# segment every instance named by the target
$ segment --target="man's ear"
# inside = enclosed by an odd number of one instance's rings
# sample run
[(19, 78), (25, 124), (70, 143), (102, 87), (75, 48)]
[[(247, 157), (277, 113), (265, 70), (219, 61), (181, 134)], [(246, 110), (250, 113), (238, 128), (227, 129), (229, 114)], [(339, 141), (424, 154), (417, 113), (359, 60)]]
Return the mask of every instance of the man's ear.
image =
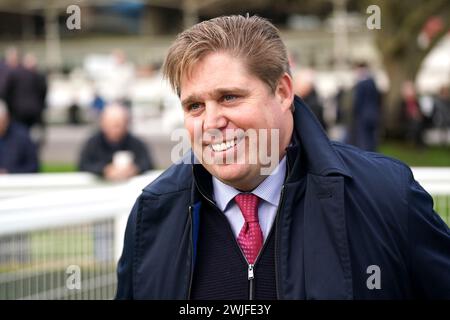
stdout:
[(281, 103), (283, 111), (291, 110), (294, 97), (293, 85), (293, 81), (291, 77), (288, 73), (285, 72), (283, 76), (280, 79), (277, 86), (275, 94), (279, 102)]

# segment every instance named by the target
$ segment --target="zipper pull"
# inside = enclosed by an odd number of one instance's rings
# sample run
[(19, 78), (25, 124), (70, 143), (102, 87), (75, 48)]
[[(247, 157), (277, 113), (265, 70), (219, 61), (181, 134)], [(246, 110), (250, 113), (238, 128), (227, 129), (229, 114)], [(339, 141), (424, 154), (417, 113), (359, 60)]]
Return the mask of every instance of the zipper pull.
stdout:
[(248, 267), (248, 280), (250, 280), (254, 279), (254, 266), (253, 264), (249, 264)]

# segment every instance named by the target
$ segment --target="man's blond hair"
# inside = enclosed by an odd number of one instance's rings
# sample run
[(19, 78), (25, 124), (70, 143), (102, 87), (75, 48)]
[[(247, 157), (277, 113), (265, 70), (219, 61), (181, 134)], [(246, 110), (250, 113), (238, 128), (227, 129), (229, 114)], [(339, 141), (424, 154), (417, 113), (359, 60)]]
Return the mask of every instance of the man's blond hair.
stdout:
[(288, 57), (286, 48), (276, 27), (266, 19), (256, 16), (246, 17), (238, 15), (220, 17), (199, 23), (179, 34), (169, 50), (163, 68), (164, 75), (169, 81), (173, 89), (180, 95), (181, 79), (185, 76), (189, 77), (194, 65), (209, 53), (218, 52), (224, 52), (241, 59), (251, 74), (257, 77), (269, 86), (274, 93), (278, 82), (285, 72), (290, 74)]

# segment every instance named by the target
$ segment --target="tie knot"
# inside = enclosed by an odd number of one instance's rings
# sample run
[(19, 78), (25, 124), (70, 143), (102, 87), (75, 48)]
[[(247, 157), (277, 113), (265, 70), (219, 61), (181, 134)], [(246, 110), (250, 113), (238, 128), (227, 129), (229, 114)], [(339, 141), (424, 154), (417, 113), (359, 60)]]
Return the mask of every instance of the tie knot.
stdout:
[(236, 203), (239, 207), (243, 215), (245, 222), (258, 222), (258, 203), (259, 199), (256, 195), (249, 193), (242, 193), (235, 196), (235, 201)]

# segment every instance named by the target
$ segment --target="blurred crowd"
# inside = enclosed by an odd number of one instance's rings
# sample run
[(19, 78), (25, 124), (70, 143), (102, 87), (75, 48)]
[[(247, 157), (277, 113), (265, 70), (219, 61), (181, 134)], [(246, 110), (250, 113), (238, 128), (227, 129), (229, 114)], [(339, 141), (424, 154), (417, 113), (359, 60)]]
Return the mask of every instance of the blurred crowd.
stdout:
[[(370, 67), (364, 62), (356, 62), (353, 68), (353, 84), (349, 86), (339, 85), (336, 93), (327, 96), (319, 94), (317, 89), (318, 85), (315, 76), (315, 71), (311, 69), (300, 70), (295, 76), (296, 92), (306, 103), (311, 109), (324, 129), (330, 134), (333, 128), (341, 128), (340, 132), (331, 138), (350, 144), (367, 151), (378, 151), (379, 144), (384, 132), (388, 106), (385, 98), (387, 93), (381, 90)], [(426, 129), (436, 128), (441, 134), (440, 143), (444, 145), (449, 145), (448, 130), (450, 130), (450, 103), (449, 86), (442, 86), (437, 95), (420, 95), (413, 81), (409, 80), (402, 84), (399, 101), (393, 107), (397, 130), (395, 135), (418, 149), (425, 148), (424, 134)]]
[(16, 48), (8, 48), (5, 53), (5, 57), (4, 61), (0, 61), (0, 173), (14, 173), (37, 172), (39, 167), (38, 162), (38, 147), (42, 141), (38, 138), (33, 142), (30, 136), (31, 130), (38, 126), (43, 130), (44, 124), (43, 117), (43, 113), (46, 106), (47, 82), (46, 76), (37, 70), (37, 61), (35, 56), (30, 53), (21, 56)]
[[(130, 114), (131, 105), (128, 93), (134, 74), (134, 67), (126, 61), (125, 57), (121, 51), (113, 51), (112, 56), (114, 66), (106, 72), (97, 73), (95, 90), (95, 95), (91, 102), (92, 110), (98, 123), (99, 129), (86, 142), (80, 154), (78, 166), (79, 170), (93, 173), (110, 181), (122, 181), (149, 170), (153, 169), (153, 162), (147, 146), (131, 133), (130, 126), (131, 119)], [(45, 130), (44, 112), (47, 105), (47, 76), (38, 70), (36, 57), (29, 53), (22, 56), (16, 48), (8, 48), (5, 53), (5, 57), (0, 63), (0, 174), (13, 173), (33, 173), (39, 171), (39, 149), (44, 144)], [(68, 109), (68, 122), (73, 124), (79, 123), (79, 106), (74, 102)], [(98, 78), (108, 80), (102, 81)]]
[[(85, 143), (80, 153), (78, 166), (79, 170), (91, 172), (111, 181), (123, 180), (155, 167), (150, 152), (145, 144), (132, 134), (130, 124), (132, 117), (142, 120), (142, 110), (157, 109), (162, 129), (167, 133), (182, 125), (182, 113), (178, 98), (162, 80), (159, 66), (138, 69), (126, 56), (122, 50), (114, 50), (108, 55), (93, 55), (86, 58), (83, 68), (77, 68), (68, 74), (52, 78), (39, 70), (36, 57), (30, 53), (21, 54), (16, 48), (8, 48), (0, 62), (0, 173), (39, 172), (39, 151), (45, 142), (45, 131), (48, 112), (60, 105), (65, 105), (67, 124), (81, 124), (86, 122), (85, 112), (89, 114), (88, 120), (97, 124), (99, 129)], [(353, 65), (352, 83), (344, 85), (333, 78), (336, 90), (324, 94), (315, 70), (308, 68), (294, 68), (295, 91), (311, 109), (324, 129), (332, 139), (352, 144), (364, 150), (377, 151), (384, 132), (386, 113), (386, 88), (381, 90), (372, 69), (364, 61)], [(425, 146), (424, 133), (427, 128), (437, 128), (442, 134), (442, 143), (449, 144), (448, 133), (450, 126), (450, 98), (448, 86), (443, 86), (437, 95), (419, 95), (413, 81), (406, 81), (401, 88), (400, 99), (394, 109), (399, 113), (395, 115), (401, 137), (419, 149)], [(72, 81), (71, 92), (64, 89), (64, 78)], [(155, 101), (156, 107), (148, 107)]]
[(16, 48), (10, 48), (6, 50), (4, 61), (0, 61), (0, 98), (6, 103), (12, 119), (24, 125), (29, 129), (36, 125), (43, 124), (43, 120), (42, 116), (46, 105), (45, 101), (47, 92), (47, 80), (45, 75), (37, 70), (37, 59), (32, 53), (27, 53), (22, 58)]

